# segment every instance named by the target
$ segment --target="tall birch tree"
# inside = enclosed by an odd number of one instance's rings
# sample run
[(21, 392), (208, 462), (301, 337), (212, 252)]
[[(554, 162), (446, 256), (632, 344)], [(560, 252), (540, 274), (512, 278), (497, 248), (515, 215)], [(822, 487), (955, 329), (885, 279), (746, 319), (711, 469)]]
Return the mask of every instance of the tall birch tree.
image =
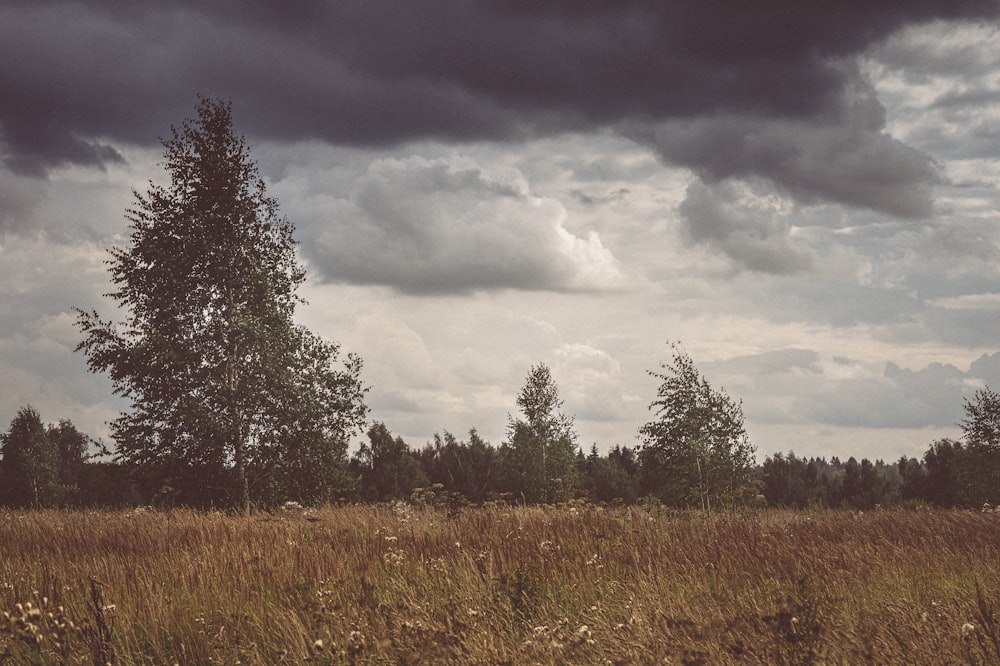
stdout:
[(87, 354), (90, 370), (109, 374), (116, 393), (131, 401), (130, 409), (111, 424), (118, 458), (143, 474), (182, 489), (181, 501), (237, 504), (248, 511), (252, 503), (294, 496), (299, 469), (313, 499), (334, 493), (344, 464), (349, 437), (362, 426), (367, 413), (360, 374), (363, 361), (352, 353), (339, 363), (339, 346), (313, 334), (292, 320), (305, 273), (296, 256), (292, 224), (279, 214), (278, 203), (268, 196), (246, 140), (234, 132), (230, 102), (200, 97), (196, 116), (171, 129), (171, 138), (162, 140), (168, 185), (150, 183), (146, 193), (134, 192), (134, 205), (125, 212), (131, 229), (128, 245), (110, 249), (109, 269), (115, 288), (107, 296), (118, 306), (122, 321), (101, 320), (96, 312), (78, 311), (77, 325), (86, 337), (77, 348)]

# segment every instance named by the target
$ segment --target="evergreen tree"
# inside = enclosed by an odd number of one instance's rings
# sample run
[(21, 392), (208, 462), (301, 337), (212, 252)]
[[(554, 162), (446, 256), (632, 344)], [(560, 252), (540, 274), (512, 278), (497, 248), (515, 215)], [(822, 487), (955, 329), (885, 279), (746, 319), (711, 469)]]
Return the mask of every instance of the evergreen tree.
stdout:
[[(323, 340), (293, 322), (294, 307), (301, 301), (294, 292), (306, 277), (296, 258), (292, 224), (279, 215), (277, 201), (268, 197), (246, 141), (233, 132), (230, 103), (202, 97), (194, 120), (187, 120), (164, 142), (168, 186), (150, 184), (146, 194), (136, 192), (134, 206), (126, 212), (132, 227), (129, 246), (112, 248), (109, 263), (115, 289), (108, 296), (124, 311), (125, 322), (101, 321), (96, 312), (78, 311), (78, 325), (86, 337), (78, 348), (87, 353), (90, 370), (110, 374), (116, 393), (131, 400), (131, 409), (111, 424), (118, 458), (143, 474), (184, 488), (186, 501), (235, 503), (249, 511), (251, 503), (294, 488), (275, 488), (278, 478), (293, 486), (296, 472), (344, 462), (348, 440), (367, 416), (360, 376), (361, 360), (350, 354), (338, 369), (339, 346)], [(335, 474), (317, 480), (324, 493), (334, 493)]]

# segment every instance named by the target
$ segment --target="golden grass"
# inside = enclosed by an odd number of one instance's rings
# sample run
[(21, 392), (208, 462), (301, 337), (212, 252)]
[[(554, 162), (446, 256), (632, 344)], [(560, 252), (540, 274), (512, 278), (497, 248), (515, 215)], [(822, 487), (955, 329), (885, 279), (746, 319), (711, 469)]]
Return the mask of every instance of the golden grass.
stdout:
[(401, 505), (340, 507), (245, 517), (180, 510), (165, 512), (0, 512), (0, 607), (8, 616), (0, 624), (0, 663), (234, 664), (317, 663), (645, 664), (808, 663), (996, 663), (1000, 656), (994, 610), (1000, 607), (1000, 514), (934, 511), (820, 512), (769, 511), (736, 515), (659, 511), (637, 508), (477, 508), (457, 513)]

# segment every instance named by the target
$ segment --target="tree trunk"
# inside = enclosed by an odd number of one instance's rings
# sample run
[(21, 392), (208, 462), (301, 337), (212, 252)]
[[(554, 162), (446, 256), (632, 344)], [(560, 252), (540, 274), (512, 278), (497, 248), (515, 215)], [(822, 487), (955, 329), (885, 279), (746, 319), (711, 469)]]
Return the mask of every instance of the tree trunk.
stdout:
[(248, 478), (246, 472), (244, 443), (241, 436), (238, 433), (233, 442), (235, 464), (235, 468), (240, 489), (240, 503), (246, 516), (249, 516), (251, 512), (251, 507)]
[[(246, 466), (246, 444), (243, 430), (243, 426), (237, 394), (237, 374), (236, 365), (238, 357), (238, 344), (233, 340), (230, 348), (229, 357), (226, 362), (226, 387), (230, 413), (230, 435), (235, 467), (240, 495), (240, 503), (246, 516), (251, 514), (251, 504)], [(231, 285), (227, 289), (229, 325), (229, 334), (234, 336), (231, 318), (235, 312), (235, 297), (233, 289)]]

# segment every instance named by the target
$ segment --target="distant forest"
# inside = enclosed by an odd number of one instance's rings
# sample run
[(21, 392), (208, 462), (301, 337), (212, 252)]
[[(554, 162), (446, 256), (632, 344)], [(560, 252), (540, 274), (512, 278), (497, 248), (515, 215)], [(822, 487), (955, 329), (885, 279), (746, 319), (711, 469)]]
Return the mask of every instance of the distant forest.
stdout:
[[(800, 508), (840, 508), (862, 510), (893, 506), (953, 508), (978, 508), (997, 502), (996, 465), (983, 467), (981, 453), (961, 441), (942, 439), (931, 444), (921, 459), (904, 457), (894, 462), (831, 458), (807, 458), (778, 452), (753, 468), (751, 481), (732, 502), (737, 505)], [(0, 504), (11, 508), (175, 506), (216, 506), (212, 493), (177, 480), (147, 476), (103, 455), (92, 455), (92, 440), (66, 420), (44, 428), (37, 412), (26, 406), (3, 437), (3, 456), (0, 460)], [(321, 500), (343, 503), (405, 501), (430, 504), (452, 508), (489, 503), (535, 503), (511, 465), (509, 444), (495, 446), (483, 440), (473, 428), (463, 440), (446, 431), (419, 449), (411, 447), (378, 422), (367, 431), (368, 442), (347, 460), (339, 492), (327, 498), (308, 498), (289, 493), (283, 501), (308, 504)], [(566, 480), (566, 493), (554, 499), (557, 503), (584, 501), (599, 504), (662, 503), (656, 491), (662, 479), (651, 479), (642, 462), (641, 447), (615, 446), (602, 455), (594, 444), (588, 453), (576, 449), (572, 478)]]

